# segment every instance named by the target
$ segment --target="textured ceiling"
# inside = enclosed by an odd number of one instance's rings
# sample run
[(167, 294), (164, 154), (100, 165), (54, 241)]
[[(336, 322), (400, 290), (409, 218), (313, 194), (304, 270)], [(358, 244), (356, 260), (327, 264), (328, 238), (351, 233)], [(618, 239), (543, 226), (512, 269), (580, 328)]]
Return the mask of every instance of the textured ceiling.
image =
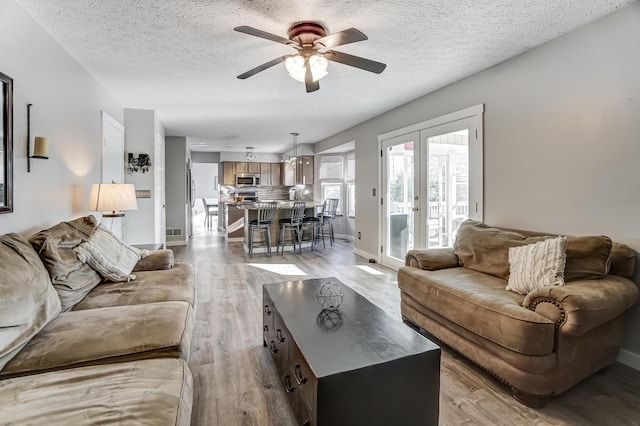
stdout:
[[(634, 2), (630, 0), (429, 0), (314, 0), (15, 0), (125, 107), (157, 110), (169, 136), (188, 136), (203, 151), (244, 151), (245, 146), (254, 146), (257, 152), (283, 152), (291, 143), (290, 131), (300, 132), (299, 143), (313, 143), (423, 95), (510, 58)], [(289, 77), (282, 63), (246, 80), (237, 80), (237, 75), (272, 59), (295, 51), (289, 47), (233, 31), (236, 26), (247, 25), (285, 37), (291, 23), (303, 20), (315, 20), (324, 23), (331, 33), (354, 27), (365, 33), (370, 39), (334, 49), (386, 63), (388, 68), (379, 75), (331, 62), (328, 76), (320, 80), (320, 91), (307, 94), (302, 84)]]

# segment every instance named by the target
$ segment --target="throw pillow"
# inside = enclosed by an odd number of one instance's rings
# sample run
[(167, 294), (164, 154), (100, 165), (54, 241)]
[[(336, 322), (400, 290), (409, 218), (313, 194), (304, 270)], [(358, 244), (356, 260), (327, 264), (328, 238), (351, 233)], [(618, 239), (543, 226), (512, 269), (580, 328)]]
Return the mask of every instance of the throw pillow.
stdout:
[(25, 238), (17, 234), (8, 234), (0, 237), (0, 294), (0, 370), (44, 327), (60, 313), (61, 308), (60, 301), (53, 287), (48, 273), (38, 255)]
[(62, 222), (50, 228), (41, 231), (30, 237), (29, 241), (39, 256), (50, 276), (51, 280), (60, 300), (63, 312), (68, 310), (78, 303), (102, 280), (99, 274), (88, 265), (81, 262), (74, 251), (76, 247), (90, 238), (98, 224), (94, 216), (90, 215), (66, 222)]
[(537, 288), (558, 285), (564, 285), (564, 272), (566, 257), (567, 237), (558, 237), (519, 247), (510, 247), (508, 253), (510, 268), (510, 273), (506, 289), (521, 294), (526, 294)]
[(140, 259), (151, 254), (149, 250), (140, 250), (134, 247), (128, 245), (119, 240), (114, 234), (102, 225), (98, 225), (95, 231), (89, 240), (75, 248), (75, 251), (79, 260), (88, 264), (106, 279), (116, 282), (127, 281), (135, 279), (135, 275), (131, 274), (132, 270)]

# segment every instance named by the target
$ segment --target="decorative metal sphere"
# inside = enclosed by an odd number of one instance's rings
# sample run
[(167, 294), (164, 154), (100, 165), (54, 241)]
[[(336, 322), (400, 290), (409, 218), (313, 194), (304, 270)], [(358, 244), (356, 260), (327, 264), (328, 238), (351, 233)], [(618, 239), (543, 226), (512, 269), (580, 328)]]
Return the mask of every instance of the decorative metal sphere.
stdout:
[(345, 295), (338, 283), (330, 281), (321, 284), (317, 292), (316, 296), (319, 304), (324, 308), (331, 308), (336, 309), (340, 306), (343, 301)]

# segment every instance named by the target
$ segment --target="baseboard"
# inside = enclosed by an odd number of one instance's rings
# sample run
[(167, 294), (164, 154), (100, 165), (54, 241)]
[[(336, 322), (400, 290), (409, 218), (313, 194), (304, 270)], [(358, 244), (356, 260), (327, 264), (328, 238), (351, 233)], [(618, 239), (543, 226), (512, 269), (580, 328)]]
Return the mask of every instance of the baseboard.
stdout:
[(183, 240), (175, 240), (173, 241), (167, 241), (166, 244), (167, 247), (174, 246), (183, 246), (187, 245), (187, 242)]
[(640, 355), (623, 349), (618, 353), (617, 361), (623, 364), (632, 368), (640, 371)]
[(375, 261), (379, 263), (380, 260), (379, 259), (377, 255), (371, 254), (365, 251), (355, 248), (354, 249), (354, 254), (355, 254), (368, 260), (370, 259), (374, 259)]
[(346, 241), (354, 242), (355, 240), (354, 236), (350, 235), (342, 234), (334, 234), (334, 238), (339, 239), (348, 240)]

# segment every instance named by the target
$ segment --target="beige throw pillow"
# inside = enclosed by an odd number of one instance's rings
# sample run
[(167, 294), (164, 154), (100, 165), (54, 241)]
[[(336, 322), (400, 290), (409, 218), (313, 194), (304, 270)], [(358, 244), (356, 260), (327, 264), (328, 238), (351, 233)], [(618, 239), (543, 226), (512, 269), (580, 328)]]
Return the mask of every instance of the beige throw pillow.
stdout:
[(508, 253), (510, 273), (506, 289), (521, 294), (526, 294), (537, 288), (556, 285), (564, 285), (564, 271), (566, 259), (566, 253), (567, 237), (558, 237), (519, 247), (510, 247)]
[(79, 260), (88, 264), (106, 279), (116, 282), (135, 280), (135, 276), (131, 273), (137, 263), (141, 258), (149, 256), (151, 252), (147, 250), (141, 250), (121, 242), (111, 231), (99, 224), (94, 233), (88, 241), (79, 245), (75, 250)]
[(38, 255), (25, 238), (17, 234), (0, 235), (0, 370), (44, 327), (60, 313), (61, 305), (58, 296), (51, 283), (50, 277)]

